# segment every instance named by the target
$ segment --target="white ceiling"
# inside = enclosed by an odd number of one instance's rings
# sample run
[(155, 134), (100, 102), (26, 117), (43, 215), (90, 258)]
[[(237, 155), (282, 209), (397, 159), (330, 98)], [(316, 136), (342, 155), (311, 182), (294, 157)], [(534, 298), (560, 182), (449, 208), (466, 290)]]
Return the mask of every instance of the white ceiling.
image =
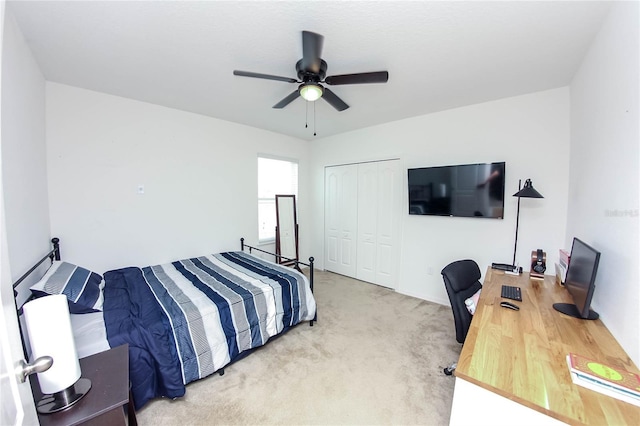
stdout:
[(351, 107), (340, 113), (323, 100), (315, 103), (317, 138), (436, 111), (568, 85), (610, 7), (611, 2), (577, 1), (504, 2), (366, 1), (69, 1), (8, 1), (9, 6), (47, 80), (193, 112), (309, 140), (313, 139), (313, 103), (309, 104), (309, 128), (305, 129), (306, 102), (299, 98), (283, 109), (271, 108), (296, 88), (296, 84), (234, 76), (233, 69), (297, 78), (294, 65), (302, 56), (301, 30), (309, 30), (325, 36), (322, 58), (328, 63), (328, 75), (387, 70), (390, 76), (387, 84), (331, 86), (332, 90)]

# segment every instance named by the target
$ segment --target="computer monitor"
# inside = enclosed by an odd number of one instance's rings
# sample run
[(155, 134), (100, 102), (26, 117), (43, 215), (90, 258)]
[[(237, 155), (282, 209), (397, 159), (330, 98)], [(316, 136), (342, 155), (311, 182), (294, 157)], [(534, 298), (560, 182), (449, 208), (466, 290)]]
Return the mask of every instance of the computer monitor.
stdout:
[(595, 280), (600, 257), (600, 253), (579, 239), (574, 237), (569, 264), (564, 286), (572, 297), (574, 303), (557, 303), (553, 305), (554, 309), (567, 315), (578, 318), (593, 320), (597, 319), (599, 316), (596, 312), (590, 309), (591, 302), (595, 288)]

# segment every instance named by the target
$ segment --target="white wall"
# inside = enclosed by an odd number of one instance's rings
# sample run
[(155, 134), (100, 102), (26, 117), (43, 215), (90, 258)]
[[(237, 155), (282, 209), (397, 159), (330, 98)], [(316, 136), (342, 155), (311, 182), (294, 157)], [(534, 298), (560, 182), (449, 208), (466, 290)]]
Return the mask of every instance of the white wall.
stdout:
[[(130, 265), (145, 266), (218, 251), (239, 250), (239, 238), (244, 236), (249, 244), (257, 243), (257, 155), (263, 153), (299, 160), (300, 194), (307, 194), (308, 144), (298, 139), (182, 111), (49, 82), (46, 89), (47, 151), (49, 193), (52, 233), (61, 238), (63, 257), (100, 272)], [(309, 237), (308, 202), (303, 196), (298, 199), (301, 255), (307, 258)], [(139, 184), (145, 185), (144, 196), (137, 193)]]
[(634, 361), (636, 365), (640, 365), (640, 298), (639, 249), (639, 126), (639, 39), (639, 24), (640, 8), (638, 2), (623, 2), (614, 8), (591, 47), (571, 85), (571, 149), (568, 224), (565, 242), (568, 248), (574, 236), (584, 240), (602, 253), (596, 283), (596, 288), (592, 305), (603, 321)]
[[(2, 423), (16, 421), (20, 424), (37, 424), (37, 417), (29, 383), (10, 386), (6, 378), (14, 362), (23, 356), (14, 304), (11, 284), (48, 251), (49, 226), (44, 145), (44, 80), (10, 12), (4, 2), (0, 6), (1, 75), (0, 90), (0, 168), (2, 172), (0, 191), (0, 293), (2, 333), (2, 399), (1, 403)], [(31, 283), (27, 279), (25, 287)]]
[[(478, 262), (483, 273), (491, 262), (512, 262), (517, 199), (511, 195), (518, 191), (518, 179), (532, 178), (535, 188), (544, 195), (545, 199), (522, 199), (517, 260), (528, 270), (531, 250), (542, 248), (546, 250), (550, 264), (558, 259), (558, 249), (564, 247), (567, 205), (569, 150), (569, 92), (568, 87), (430, 114), (314, 141), (311, 153), (313, 190), (314, 234), (312, 251), (319, 260), (319, 266), (324, 265), (323, 231), (324, 227), (323, 180), (325, 166), (353, 162), (399, 157), (404, 165), (402, 235), (399, 292), (445, 304), (449, 304), (440, 273), (441, 269), (454, 259), (471, 258)], [(406, 168), (484, 162), (506, 161), (505, 220), (477, 218), (458, 218), (408, 215)]]
[(4, 209), (10, 265), (1, 265), (10, 268), (13, 281), (18, 278), (51, 249), (46, 173), (45, 136), (45, 80), (9, 9), (7, 8), (4, 25), (4, 37), (2, 49), (2, 88), (1, 147)]

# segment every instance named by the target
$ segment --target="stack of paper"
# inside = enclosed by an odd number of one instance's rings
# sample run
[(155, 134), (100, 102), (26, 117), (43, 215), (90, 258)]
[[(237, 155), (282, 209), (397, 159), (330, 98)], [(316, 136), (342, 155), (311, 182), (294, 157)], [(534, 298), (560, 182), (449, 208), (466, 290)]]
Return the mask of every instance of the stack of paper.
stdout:
[(573, 382), (576, 384), (637, 406), (640, 406), (640, 376), (634, 373), (616, 367), (612, 367), (589, 359), (577, 354), (571, 353), (567, 356), (567, 362)]
[(564, 249), (560, 249), (559, 252), (559, 260), (561, 265), (566, 269), (567, 269), (569, 264), (570, 258), (570, 253)]
[(556, 279), (559, 280), (561, 285), (564, 285), (566, 278), (566, 274), (568, 269), (570, 258), (570, 253), (563, 249), (559, 249), (559, 263), (555, 263), (556, 275)]
[(556, 280), (557, 284), (561, 285), (565, 284), (567, 269), (564, 267), (559, 263), (555, 263), (555, 268)]

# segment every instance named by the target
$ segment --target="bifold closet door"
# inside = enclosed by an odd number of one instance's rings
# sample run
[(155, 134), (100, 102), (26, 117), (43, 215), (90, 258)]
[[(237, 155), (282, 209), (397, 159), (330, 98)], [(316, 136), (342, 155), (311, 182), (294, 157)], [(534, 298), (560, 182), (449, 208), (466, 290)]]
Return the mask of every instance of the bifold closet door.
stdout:
[(401, 191), (400, 160), (394, 160), (358, 164), (358, 217), (356, 277), (361, 280), (392, 288), (396, 287), (398, 274), (397, 269), (400, 238)]
[(325, 169), (325, 236), (326, 240), (325, 269), (334, 272), (353, 277), (356, 277), (356, 248), (357, 226), (357, 199), (358, 169), (357, 165), (331, 166)]
[(376, 283), (377, 245), (378, 187), (379, 182), (378, 175), (378, 167), (377, 163), (363, 163), (358, 165), (358, 217), (356, 278), (365, 281)]

